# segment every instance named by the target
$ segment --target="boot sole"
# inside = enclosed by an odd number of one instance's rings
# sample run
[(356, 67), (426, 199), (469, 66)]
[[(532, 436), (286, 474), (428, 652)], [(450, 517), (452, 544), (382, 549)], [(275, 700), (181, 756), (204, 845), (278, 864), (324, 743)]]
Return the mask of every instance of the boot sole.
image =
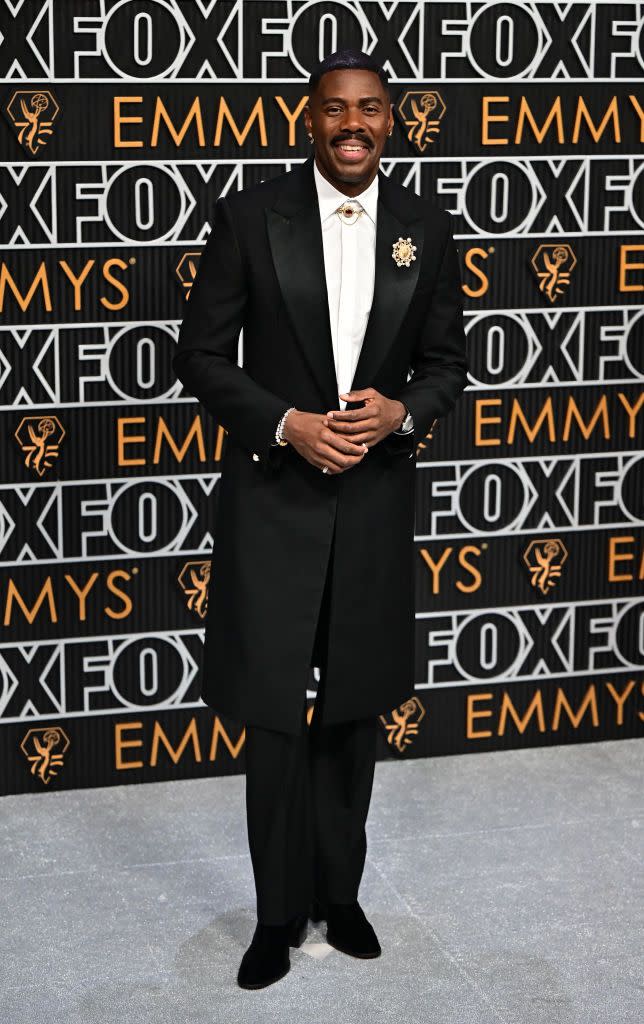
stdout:
[(278, 975), (266, 981), (259, 983), (249, 983), (245, 984), (237, 981), (238, 986), (244, 989), (251, 990), (255, 990), (270, 986), (272, 984), (280, 980), (288, 974), (290, 970), (290, 963), (285, 971)]

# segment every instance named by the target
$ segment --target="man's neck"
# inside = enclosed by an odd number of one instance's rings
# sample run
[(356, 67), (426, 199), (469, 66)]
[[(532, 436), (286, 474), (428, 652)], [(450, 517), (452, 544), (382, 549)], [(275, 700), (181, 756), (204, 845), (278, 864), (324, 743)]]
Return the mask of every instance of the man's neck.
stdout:
[(314, 157), (315, 165), (319, 173), (334, 187), (343, 194), (349, 197), (356, 197), (366, 190), (377, 176), (379, 168), (379, 163), (376, 167), (372, 175), (359, 182), (346, 182), (331, 178), (324, 168), (321, 167), (315, 155)]

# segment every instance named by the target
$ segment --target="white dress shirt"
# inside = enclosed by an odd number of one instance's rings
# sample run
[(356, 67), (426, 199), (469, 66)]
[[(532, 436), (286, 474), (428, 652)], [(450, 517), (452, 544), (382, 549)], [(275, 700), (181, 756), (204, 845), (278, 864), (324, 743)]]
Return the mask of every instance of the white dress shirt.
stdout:
[[(321, 223), (332, 342), (338, 389), (338, 393), (347, 393), (350, 389), (365, 333), (374, 292), (378, 174), (364, 191), (355, 197), (347, 196), (334, 187), (321, 173), (314, 160), (314, 173)], [(338, 207), (347, 200), (364, 210), (355, 223), (345, 223), (336, 212)], [(412, 415), (408, 413), (398, 433), (413, 429)], [(345, 409), (346, 399), (338, 399), (339, 408)]]

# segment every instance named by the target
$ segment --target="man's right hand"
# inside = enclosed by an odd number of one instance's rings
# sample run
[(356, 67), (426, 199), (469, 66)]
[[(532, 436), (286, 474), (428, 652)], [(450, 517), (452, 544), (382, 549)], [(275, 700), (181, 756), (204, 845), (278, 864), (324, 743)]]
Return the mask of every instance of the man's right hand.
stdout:
[(340, 473), (358, 464), (368, 451), (362, 443), (355, 444), (328, 427), (328, 420), (324, 414), (309, 413), (295, 409), (286, 418), (282, 436), (310, 463), (321, 470), (326, 466), (329, 474)]

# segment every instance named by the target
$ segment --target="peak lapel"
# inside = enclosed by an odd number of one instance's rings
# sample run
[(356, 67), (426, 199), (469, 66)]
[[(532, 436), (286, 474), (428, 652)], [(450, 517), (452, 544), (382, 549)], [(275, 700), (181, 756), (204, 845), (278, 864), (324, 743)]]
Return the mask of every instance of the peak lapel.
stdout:
[[(424, 240), (424, 222), (412, 211), (411, 204), (399, 203), (397, 193), (387, 177), (379, 170), (376, 237), (375, 272), (373, 300), (362, 346), (350, 390), (357, 390), (372, 386), (373, 379), (396, 338), (406, 313), (418, 280)], [(409, 238), (416, 247), (415, 258), (408, 266), (397, 267), (392, 255), (393, 245), (401, 238)]]
[(323, 397), (327, 409), (338, 408), (337, 386), (330, 323), (321, 225), (311, 157), (296, 169), (288, 188), (284, 190), (272, 208), (266, 210), (267, 228), (273, 261), (281, 291), (299, 343)]
[[(272, 207), (266, 210), (267, 230), (275, 271), (297, 338), (327, 406), (330, 410), (339, 407), (329, 314), (321, 225), (311, 157), (296, 168), (288, 184)], [(424, 240), (423, 221), (383, 172), (379, 169), (374, 290), (372, 305), (362, 346), (350, 390), (369, 387), (399, 331), (418, 280)], [(415, 260), (407, 267), (398, 267), (392, 256), (393, 245), (400, 237), (409, 238), (416, 245)]]

